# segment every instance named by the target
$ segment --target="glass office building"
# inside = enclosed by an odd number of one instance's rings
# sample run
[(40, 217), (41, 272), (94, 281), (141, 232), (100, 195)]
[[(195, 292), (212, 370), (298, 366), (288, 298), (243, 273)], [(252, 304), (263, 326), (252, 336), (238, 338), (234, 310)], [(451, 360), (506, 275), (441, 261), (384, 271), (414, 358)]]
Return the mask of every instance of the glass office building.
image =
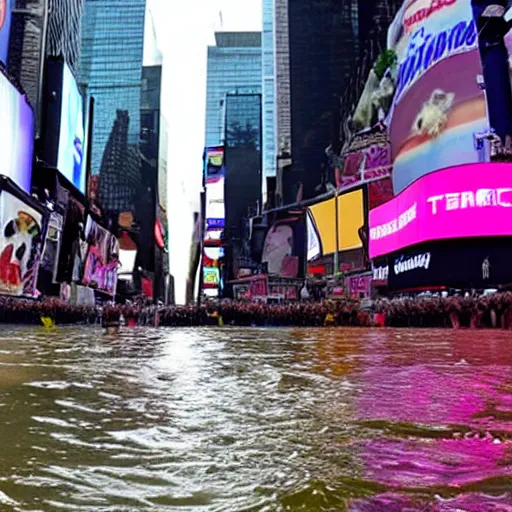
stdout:
[(262, 140), (262, 99), (260, 94), (227, 94), (225, 100), (225, 129), (226, 139), (225, 164), (226, 168), (225, 191), (224, 199), (225, 203), (225, 224), (224, 239), (226, 243), (225, 276), (229, 279), (236, 278), (239, 267), (244, 266), (246, 261), (250, 260), (250, 251), (245, 242), (249, 239), (248, 224), (248, 219), (258, 213), (261, 196)]
[(79, 80), (88, 97), (93, 96), (95, 100), (91, 164), (91, 175), (96, 176), (99, 204), (105, 212), (119, 213), (133, 210), (140, 184), (140, 163), (137, 150), (140, 136), (141, 89), (146, 0), (86, 0), (82, 28), (82, 49), (79, 71)]
[(265, 203), (267, 199), (267, 178), (276, 178), (276, 158), (277, 154), (276, 139), (276, 131), (277, 127), (276, 118), (276, 96), (275, 39), (275, 0), (263, 0), (262, 62), (262, 82), (263, 104), (262, 108), (263, 150), (262, 163), (263, 169), (262, 192)]
[(205, 146), (216, 146), (224, 142), (225, 96), (230, 93), (247, 94), (260, 94), (262, 82), (261, 32), (217, 32), (215, 36), (216, 46), (208, 47), (207, 78), (206, 123)]

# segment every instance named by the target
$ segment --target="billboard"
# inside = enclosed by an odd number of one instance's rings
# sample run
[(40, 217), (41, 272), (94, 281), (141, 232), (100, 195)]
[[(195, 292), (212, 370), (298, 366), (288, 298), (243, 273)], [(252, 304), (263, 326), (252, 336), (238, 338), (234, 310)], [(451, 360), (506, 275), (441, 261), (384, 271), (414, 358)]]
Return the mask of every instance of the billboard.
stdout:
[(25, 192), (30, 193), (31, 187), (34, 141), (34, 113), (26, 99), (14, 86), (0, 70), (0, 155), (0, 174), (10, 178)]
[(84, 163), (85, 150), (84, 145), (85, 134), (84, 125), (83, 100), (74, 77), (71, 71), (67, 65), (63, 63), (63, 71), (61, 101), (60, 126), (57, 165), (58, 170), (79, 190), (85, 194), (86, 178), (86, 169)]
[(406, 0), (388, 31), (388, 49), (396, 52), (395, 84), (394, 99), (386, 122), (388, 126), (393, 166), (393, 184), (395, 193), (399, 193), (416, 179), (440, 168), (479, 161), (479, 155), (474, 143), (474, 133), (486, 130), (488, 125), (485, 97), (478, 84), (477, 77), (483, 73), (478, 47), (477, 32), (470, 0), (444, 0), (433, 3), (429, 0)]
[(117, 283), (117, 272), (119, 265), (119, 243), (115, 236), (95, 222), (90, 215), (88, 216), (85, 231), (85, 235), (88, 246), (87, 256), (85, 262), (85, 266), (82, 281), (84, 285), (92, 287), (99, 291), (115, 296)]
[(389, 202), (371, 211), (369, 215), (370, 240), (369, 249), (371, 259), (394, 252), (406, 247), (433, 240), (473, 237), (492, 237), (512, 235), (512, 183), (510, 177), (512, 170), (512, 164), (502, 163), (484, 163), (459, 166), (445, 169), (423, 176)]
[(225, 221), (225, 207), (224, 194), (225, 180), (224, 151), (224, 147), (214, 147), (210, 148), (206, 148), (204, 157), (205, 167), (204, 171), (205, 179), (206, 201), (206, 231), (224, 229)]
[(359, 235), (359, 230), (364, 224), (364, 198), (362, 188), (338, 196), (338, 233), (336, 233), (336, 198), (331, 198), (308, 207), (308, 259), (312, 260), (314, 256), (323, 256), (335, 253), (337, 248), (342, 251), (357, 249), (362, 247), (362, 242)]
[(0, 0), (0, 61), (7, 65), (8, 52), (9, 48), (10, 31), (12, 15), (12, 9), (14, 0)]
[(42, 213), (31, 206), (18, 195), (7, 189), (0, 189), (0, 294), (4, 294), (22, 297), (35, 297), (37, 293), (36, 287), (41, 258), (41, 254), (44, 240), (43, 225), (44, 219)]

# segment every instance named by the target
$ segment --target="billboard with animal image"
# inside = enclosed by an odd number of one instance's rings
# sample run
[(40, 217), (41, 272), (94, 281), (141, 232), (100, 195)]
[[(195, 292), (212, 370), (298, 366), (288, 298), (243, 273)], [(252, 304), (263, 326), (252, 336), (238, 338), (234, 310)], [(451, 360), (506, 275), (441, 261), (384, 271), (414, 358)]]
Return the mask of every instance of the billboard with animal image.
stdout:
[[(479, 162), (483, 158), (475, 144), (475, 135), (489, 129), (485, 94), (480, 84), (483, 72), (479, 49), (477, 28), (474, 20), (471, 0), (405, 0), (389, 28), (387, 47), (370, 72), (367, 83), (353, 117), (352, 124), (355, 131), (368, 130), (381, 121), (387, 128), (392, 169), (393, 194), (397, 194), (418, 178), (438, 169), (463, 164)], [(506, 43), (509, 48), (512, 41), (509, 35)]]
[[(27, 202), (23, 200), (21, 195), (7, 188), (0, 188), (0, 294), (4, 294), (22, 297), (35, 297), (37, 293), (36, 287), (44, 240), (44, 217), (40, 210), (33, 207)], [(0, 187), (6, 184), (2, 182)]]
[(393, 103), (387, 121), (393, 161), (393, 180), (394, 192), (398, 193), (418, 178), (440, 168), (479, 161), (479, 155), (475, 147), (474, 134), (488, 129), (487, 111), (485, 97), (478, 84), (478, 76), (483, 73), (478, 46), (477, 31), (470, 0), (443, 0), (433, 3), (429, 0), (407, 0), (389, 30), (388, 47), (394, 49), (397, 55), (396, 88)]

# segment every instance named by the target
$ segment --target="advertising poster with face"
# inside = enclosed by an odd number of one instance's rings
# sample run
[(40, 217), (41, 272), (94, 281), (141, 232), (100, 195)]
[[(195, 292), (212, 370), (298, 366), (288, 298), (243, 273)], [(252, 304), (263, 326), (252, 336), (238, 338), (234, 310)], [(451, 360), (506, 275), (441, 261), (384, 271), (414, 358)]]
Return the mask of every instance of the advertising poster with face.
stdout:
[(43, 243), (43, 215), (7, 190), (0, 190), (0, 294), (5, 294), (22, 297), (34, 297), (36, 293), (36, 286)]
[(117, 282), (117, 275), (119, 264), (119, 244), (115, 236), (99, 225), (89, 215), (86, 227), (85, 234), (88, 245), (88, 250), (85, 265), (83, 284), (94, 288), (110, 295), (115, 295)]

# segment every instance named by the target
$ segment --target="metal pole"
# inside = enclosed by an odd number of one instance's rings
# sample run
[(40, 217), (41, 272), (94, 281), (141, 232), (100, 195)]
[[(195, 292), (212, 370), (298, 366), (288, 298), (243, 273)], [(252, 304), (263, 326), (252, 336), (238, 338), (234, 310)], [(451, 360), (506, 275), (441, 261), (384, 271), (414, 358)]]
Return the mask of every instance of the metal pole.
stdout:
[(335, 195), (335, 232), (336, 248), (334, 256), (334, 277), (337, 277), (339, 270), (339, 223), (338, 200), (338, 189), (336, 186)]

